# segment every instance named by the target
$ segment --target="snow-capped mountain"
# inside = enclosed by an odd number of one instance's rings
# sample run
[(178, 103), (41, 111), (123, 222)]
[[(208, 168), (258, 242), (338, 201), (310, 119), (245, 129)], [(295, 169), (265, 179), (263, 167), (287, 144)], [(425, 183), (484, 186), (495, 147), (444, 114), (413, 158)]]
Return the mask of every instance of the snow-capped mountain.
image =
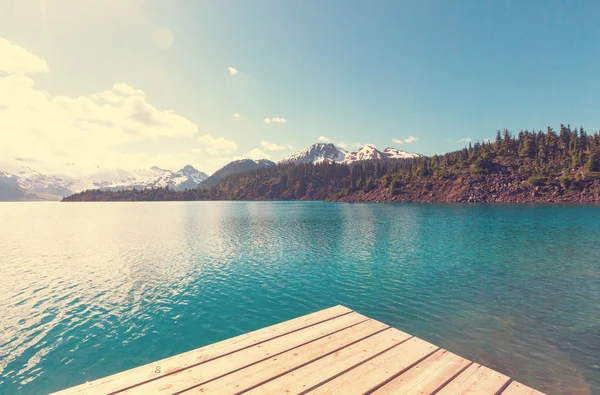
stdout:
[(103, 170), (91, 175), (82, 176), (48, 175), (19, 164), (4, 164), (5, 170), (0, 171), (0, 200), (59, 200), (74, 193), (87, 189), (119, 190), (136, 188), (141, 189), (145, 188), (168, 187), (177, 190), (183, 190), (187, 188), (195, 188), (208, 177), (205, 173), (199, 171), (192, 166), (188, 165), (176, 172), (154, 166), (150, 169), (130, 172), (123, 170), (117, 170), (111, 171)]
[(18, 186), (18, 178), (12, 174), (0, 171), (0, 201), (9, 201), (22, 200), (26, 195), (24, 190)]
[(326, 144), (314, 144), (307, 148), (294, 154), (279, 162), (283, 164), (290, 163), (320, 163), (324, 161), (348, 164), (360, 161), (369, 160), (402, 159), (422, 157), (422, 155), (408, 152), (394, 148), (387, 148), (382, 151), (377, 150), (375, 146), (371, 144), (366, 145), (356, 151), (350, 153), (330, 143)]
[(317, 143), (278, 162), (283, 164), (290, 163), (300, 164), (301, 163), (319, 163), (324, 161), (339, 162), (343, 162), (348, 152), (330, 143), (325, 144), (321, 143)]
[(231, 162), (220, 169), (201, 183), (200, 182), (199, 188), (203, 188), (207, 189), (217, 184), (222, 178), (232, 174), (258, 169), (275, 165), (275, 163), (269, 160), (263, 159), (259, 160), (243, 159)]
[(356, 151), (347, 154), (343, 162), (347, 164), (359, 161), (370, 160), (380, 160), (385, 158), (382, 152), (376, 149), (377, 148), (373, 145), (368, 144)]
[(199, 171), (192, 166), (190, 165), (186, 165), (186, 166), (179, 170), (177, 173), (187, 176), (190, 180), (197, 184), (205, 180), (208, 176), (207, 174)]
[(121, 180), (106, 185), (98, 186), (104, 190), (110, 190), (137, 189), (167, 187), (176, 190), (181, 190), (195, 188), (209, 176), (204, 173), (199, 171), (189, 164), (183, 168), (176, 172), (154, 166), (147, 171), (143, 170), (133, 172)]
[(177, 186), (179, 190), (196, 188), (199, 184), (208, 178), (207, 174), (199, 171), (190, 165), (186, 165), (186, 166), (179, 170), (177, 173), (187, 177), (187, 180)]
[(45, 175), (27, 166), (17, 165), (8, 165), (4, 171), (0, 171), (0, 176), (5, 188), (11, 187), (11, 196), (15, 197), (19, 196), (23, 199), (36, 200), (57, 200), (72, 193), (72, 187), (73, 181), (66, 176), (54, 175)]
[(386, 159), (406, 159), (423, 157), (423, 155), (415, 153), (411, 153), (406, 151), (388, 147), (389, 148), (385, 148), (383, 152), (382, 151), (383, 155)]

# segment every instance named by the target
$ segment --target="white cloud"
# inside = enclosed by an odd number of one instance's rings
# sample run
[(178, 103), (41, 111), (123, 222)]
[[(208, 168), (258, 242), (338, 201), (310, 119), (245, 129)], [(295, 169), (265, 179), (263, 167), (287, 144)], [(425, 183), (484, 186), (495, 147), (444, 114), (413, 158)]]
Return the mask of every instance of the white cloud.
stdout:
[(252, 159), (256, 160), (261, 159), (270, 159), (271, 155), (267, 153), (264, 152), (258, 148), (256, 148), (238, 157), (234, 158), (237, 159)]
[(117, 83), (113, 85), (113, 90), (114, 90), (119, 93), (130, 96), (144, 96), (146, 93), (142, 90), (134, 88), (131, 86), (127, 84), (123, 83)]
[[(1, 40), (0, 64), (6, 75), (0, 74), (0, 158), (33, 158), (43, 164), (50, 171), (59, 171), (68, 163), (76, 163), (78, 168), (120, 168), (132, 170), (154, 165), (167, 166), (181, 166), (192, 157), (187, 145), (183, 151), (165, 150), (165, 141), (180, 141), (193, 138), (199, 129), (196, 124), (175, 112), (156, 108), (143, 96), (143, 92), (123, 83), (116, 84), (110, 89), (77, 97), (57, 96), (35, 87), (34, 81), (27, 73), (43, 72), (48, 70), (45, 61), (19, 47)], [(161, 154), (147, 154), (139, 151), (142, 147), (155, 146), (160, 138)]]
[(230, 74), (230, 75), (234, 76), (238, 74), (240, 72), (234, 67), (230, 67), (232, 66), (228, 67), (228, 71)]
[(108, 90), (96, 93), (89, 95), (89, 98), (97, 102), (106, 102), (111, 104), (115, 104), (124, 101), (126, 97), (131, 96), (145, 96), (145, 92), (143, 90), (137, 89), (127, 84), (123, 83), (117, 83), (113, 85), (112, 90)]
[(240, 119), (240, 115), (239, 113), (235, 113), (234, 112), (233, 117), (235, 120), (239, 120)]
[(275, 123), (286, 123), (286, 119), (278, 117), (273, 117), (275, 118), (265, 118), (264, 121), (266, 124)]
[(287, 144), (287, 148), (291, 150), (295, 148), (290, 144)]
[(268, 151), (280, 151), (285, 149), (285, 147), (283, 146), (277, 145), (277, 144), (266, 141), (261, 141), (260, 144), (262, 147), (264, 149)]
[[(105, 92), (74, 98), (63, 96), (52, 96), (50, 93), (35, 89), (33, 80), (26, 76), (9, 75), (5, 77), (0, 77), (0, 106), (5, 106), (0, 116), (4, 131), (17, 130), (21, 133), (30, 134), (32, 129), (38, 129), (37, 134), (49, 134), (56, 138), (80, 131), (79, 136), (70, 136), (77, 139), (93, 137), (86, 134), (90, 128), (99, 128), (106, 129), (103, 134), (95, 137), (112, 143), (134, 141), (142, 139), (154, 139), (161, 136), (170, 137), (190, 137), (197, 132), (197, 126), (185, 118), (170, 111), (161, 111), (139, 96), (122, 97), (119, 101), (117, 95), (112, 95)], [(97, 102), (98, 97), (110, 101), (112, 105)]]
[(345, 142), (341, 141), (343, 142), (339, 142), (337, 145), (342, 148), (347, 148), (348, 145)]
[(322, 136), (320, 136), (316, 139), (321, 142), (328, 143), (331, 141), (326, 137), (321, 135)]
[(3, 72), (9, 74), (23, 75), (27, 74), (44, 73), (48, 72), (49, 69), (45, 60), (29, 52), (20, 46), (12, 44), (7, 40), (0, 37), (0, 74)]
[(96, 102), (101, 102), (103, 101), (112, 104), (118, 103), (123, 101), (125, 97), (115, 94), (115, 92), (111, 90), (107, 90), (105, 91), (96, 93), (89, 95), (90, 99), (91, 99)]
[(237, 145), (234, 141), (223, 138), (224, 137), (214, 138), (211, 134), (208, 134), (201, 136), (196, 140), (204, 145), (203, 149), (210, 155), (216, 156), (217, 155), (230, 154), (237, 149)]
[(392, 139), (392, 143), (393, 142), (397, 144), (412, 143), (417, 141), (419, 139), (416, 137), (411, 135), (407, 138), (403, 140), (401, 139)]

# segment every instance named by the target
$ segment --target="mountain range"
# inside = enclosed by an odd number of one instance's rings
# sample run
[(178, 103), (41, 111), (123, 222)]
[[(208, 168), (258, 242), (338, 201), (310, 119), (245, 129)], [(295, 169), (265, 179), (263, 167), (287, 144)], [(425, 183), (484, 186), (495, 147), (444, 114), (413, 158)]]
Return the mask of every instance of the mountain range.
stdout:
[(181, 190), (195, 188), (203, 181), (207, 179), (208, 175), (199, 171), (190, 165), (187, 165), (176, 172), (154, 166), (147, 171), (138, 171), (130, 173), (127, 177), (107, 185), (102, 185), (99, 189), (108, 190), (138, 189), (166, 187), (175, 190)]
[[(230, 175), (220, 180), (218, 184), (208, 189), (196, 188), (180, 192), (171, 190), (153, 190), (108, 192), (99, 190), (87, 191), (68, 197), (64, 201), (191, 201), (230, 200), (234, 201), (277, 200), (322, 200), (340, 202), (542, 202), (586, 203), (600, 202), (600, 131), (588, 135), (582, 128), (576, 129), (561, 125), (559, 134), (549, 127), (546, 131), (522, 131), (514, 136), (506, 130), (493, 141), (477, 142), (459, 150), (440, 155), (396, 160), (384, 160), (406, 154), (392, 149), (381, 151), (372, 146), (366, 146), (353, 153), (347, 154), (331, 145), (316, 145), (293, 155), (276, 166)], [(350, 162), (350, 166), (330, 162)]]
[(422, 157), (422, 155), (388, 147), (381, 151), (377, 150), (374, 145), (368, 144), (353, 152), (349, 152), (331, 143), (317, 143), (278, 162), (283, 164), (292, 163), (320, 163), (326, 161), (347, 164), (351, 164), (355, 162), (367, 160), (404, 159)]
[(137, 189), (167, 187), (174, 190), (183, 190), (187, 188), (195, 188), (209, 176), (199, 171), (189, 164), (176, 172), (154, 166), (147, 170), (140, 170), (129, 172), (122, 170), (103, 173), (99, 175), (80, 178), (54, 175), (45, 175), (26, 166), (11, 168), (12, 172), (0, 171), (0, 200), (59, 200), (74, 193), (87, 189), (97, 189), (113, 191), (127, 189)]
[[(175, 172), (155, 166), (145, 170), (127, 171), (123, 170), (107, 171), (89, 177), (72, 177), (61, 175), (47, 175), (37, 171), (26, 165), (16, 165), (0, 171), (0, 200), (59, 200), (63, 197), (88, 189), (96, 189), (110, 191), (133, 189), (168, 188), (177, 191), (197, 188), (206, 189), (218, 184), (220, 180), (226, 176), (276, 165), (276, 163), (266, 159), (254, 160), (248, 158), (231, 162), (220, 169), (210, 176), (188, 165)], [(359, 161), (396, 159), (421, 157), (422, 155), (392, 148), (387, 148), (382, 151), (377, 150), (375, 146), (368, 144), (353, 152), (349, 152), (330, 143), (316, 143), (278, 162), (282, 164), (330, 163), (352, 164)]]

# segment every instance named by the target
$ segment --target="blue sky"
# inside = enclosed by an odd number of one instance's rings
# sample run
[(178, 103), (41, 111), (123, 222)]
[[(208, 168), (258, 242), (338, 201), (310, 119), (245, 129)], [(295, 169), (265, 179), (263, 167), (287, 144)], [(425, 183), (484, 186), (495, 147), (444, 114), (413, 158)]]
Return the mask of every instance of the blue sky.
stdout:
[[(58, 166), (65, 161), (128, 168), (153, 164), (169, 168), (190, 163), (209, 173), (234, 158), (266, 156), (276, 161), (324, 137), (335, 143), (345, 143), (350, 150), (359, 144), (372, 143), (381, 148), (391, 146), (428, 155), (460, 149), (468, 138), (474, 141), (494, 137), (496, 130), (544, 129), (566, 123), (596, 131), (600, 126), (600, 33), (596, 25), (600, 17), (600, 3), (592, 1), (383, 1), (361, 2), (335, 1), (238, 1), (4, 0), (0, 6), (0, 38), (6, 39), (4, 58), (15, 55), (17, 46), (46, 62), (48, 70), (19, 72), (33, 82), (36, 92), (45, 92), (48, 101), (64, 97), (72, 101), (111, 89), (117, 82), (142, 92), (140, 100), (109, 103), (120, 111), (103, 108), (86, 124), (64, 120), (53, 127), (50, 114), (34, 126), (37, 134), (47, 134), (45, 144), (27, 152), (29, 144), (16, 137), (31, 132), (32, 124), (15, 124), (16, 115), (2, 121), (3, 110), (18, 105), (0, 95), (0, 134), (15, 143), (0, 154), (31, 158)], [(162, 119), (163, 130), (155, 132), (132, 132), (132, 126), (113, 120), (111, 115), (146, 107)], [(14, 67), (10, 70), (0, 62), (0, 79), (18, 74)], [(69, 125), (70, 134), (54, 139), (62, 124)], [(87, 147), (84, 154), (73, 154), (79, 147), (72, 140)], [(265, 122), (265, 118), (285, 119), (285, 123)], [(229, 66), (238, 70), (234, 76), (228, 70)]]

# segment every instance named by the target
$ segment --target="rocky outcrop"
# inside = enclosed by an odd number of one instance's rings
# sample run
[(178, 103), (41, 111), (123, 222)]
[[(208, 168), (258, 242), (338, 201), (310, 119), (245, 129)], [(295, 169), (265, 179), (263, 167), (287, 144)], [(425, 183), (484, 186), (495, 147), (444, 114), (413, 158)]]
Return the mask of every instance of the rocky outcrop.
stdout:
[(573, 182), (568, 186), (557, 181), (547, 185), (533, 185), (526, 179), (517, 175), (495, 174), (488, 175), (468, 175), (443, 179), (422, 178), (407, 185), (401, 185), (395, 189), (378, 187), (366, 193), (359, 192), (338, 198), (330, 198), (329, 201), (350, 202), (455, 202), (466, 203), (489, 202), (537, 202), (560, 203), (583, 203), (600, 202), (600, 180)]

